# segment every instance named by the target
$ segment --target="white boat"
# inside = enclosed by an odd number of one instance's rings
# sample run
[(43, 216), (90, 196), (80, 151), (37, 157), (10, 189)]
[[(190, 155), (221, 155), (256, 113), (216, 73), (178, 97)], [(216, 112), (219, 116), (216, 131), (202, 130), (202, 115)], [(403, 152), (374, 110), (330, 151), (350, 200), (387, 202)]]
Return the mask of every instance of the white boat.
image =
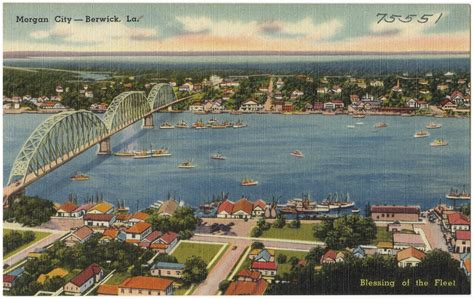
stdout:
[(356, 122), (356, 125), (363, 125), (365, 123), (363, 122)]
[(421, 131), (417, 131), (414, 136), (416, 138), (421, 138), (430, 136), (430, 133), (426, 131), (422, 130)]
[(347, 193), (346, 195), (342, 195), (343, 198), (340, 201), (339, 194), (335, 193), (336, 194), (329, 194), (328, 197), (321, 202), (316, 204), (318, 208), (322, 208), (326, 207), (330, 209), (330, 210), (341, 209), (351, 208), (355, 206), (355, 202), (351, 201), (349, 201), (349, 194)]
[(164, 148), (159, 148), (161, 149), (152, 150), (151, 153), (152, 157), (167, 157), (171, 156), (171, 154), (168, 149)]
[(211, 157), (211, 159), (218, 160), (227, 160), (225, 159), (227, 158), (220, 153), (218, 152), (214, 154)]
[(189, 128), (188, 124), (183, 120), (182, 120), (176, 124), (176, 128)]
[(172, 124), (168, 122), (164, 122), (164, 123), (160, 125), (160, 129), (173, 129), (175, 128), (173, 124), (172, 126)]
[(356, 208), (354, 209), (352, 209), (351, 212), (355, 214), (356, 214), (360, 213), (360, 209)]
[(291, 152), (290, 155), (295, 157), (302, 158), (304, 157), (304, 154), (302, 152), (298, 150), (295, 150)]
[(134, 152), (134, 154), (133, 158), (136, 159), (140, 159), (151, 158), (152, 156), (151, 152), (144, 150), (140, 151), (138, 151)]
[(448, 144), (448, 142), (442, 139), (435, 139), (434, 141), (429, 144), (433, 147), (447, 146)]
[(427, 129), (437, 129), (443, 127), (441, 126), (443, 125), (439, 124), (433, 122), (429, 122), (426, 126)]
[(347, 125), (347, 128), (355, 128), (355, 125)]
[(365, 118), (365, 114), (353, 114), (353, 116), (351, 117), (356, 118)]
[(383, 122), (378, 122), (380, 123), (377, 123), (373, 126), (376, 128), (383, 128), (387, 127), (387, 124)]
[(178, 167), (179, 168), (186, 169), (190, 169), (195, 167), (196, 166), (192, 164), (192, 161), (187, 161), (180, 163)]
[(446, 198), (448, 199), (457, 200), (469, 200), (471, 199), (471, 195), (464, 190), (460, 192), (457, 191), (459, 190), (453, 190), (455, 189), (451, 188), (450, 192), (446, 194)]

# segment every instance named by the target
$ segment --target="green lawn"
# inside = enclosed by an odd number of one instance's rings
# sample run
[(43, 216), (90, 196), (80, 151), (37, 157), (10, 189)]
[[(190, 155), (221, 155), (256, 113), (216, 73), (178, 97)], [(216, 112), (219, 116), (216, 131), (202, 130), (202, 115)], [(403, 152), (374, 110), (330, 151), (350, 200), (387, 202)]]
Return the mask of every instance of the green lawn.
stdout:
[(107, 280), (106, 284), (117, 285), (122, 283), (126, 278), (131, 277), (131, 274), (128, 272), (115, 272), (109, 280)]
[[(50, 233), (44, 232), (40, 232), (34, 231), (35, 237), (36, 238), (32, 241), (21, 246), (14, 250), (9, 252), (6, 254), (4, 254), (3, 258), (4, 260), (13, 255), (17, 253), (42, 239), (50, 235)], [(12, 230), (8, 229), (3, 229), (3, 235), (9, 234)]]
[(393, 233), (388, 231), (386, 227), (378, 227), (377, 225), (377, 233), (376, 238), (373, 242), (373, 245), (375, 245), (379, 242), (392, 242), (392, 237)]
[(286, 225), (285, 227), (280, 229), (271, 227), (269, 230), (264, 231), (260, 238), (264, 238), (287, 239), (292, 240), (315, 241), (320, 241), (313, 236), (313, 228), (315, 224), (302, 223), (299, 229), (290, 228)]
[(286, 255), (287, 259), (286, 263), (283, 264), (279, 263), (278, 265), (277, 274), (281, 275), (286, 272), (290, 272), (291, 265), (287, 262), (291, 257), (295, 257), (299, 259), (304, 259), (308, 253), (308, 252), (299, 251), (283, 250), (275, 250), (275, 258), (277, 258), (279, 254), (283, 254)]
[(194, 243), (185, 242), (181, 242), (178, 246), (174, 251), (172, 255), (176, 257), (179, 263), (183, 263), (189, 258), (194, 255), (194, 256), (198, 256), (202, 258), (207, 264), (211, 261), (218, 252), (224, 245), (216, 244)]

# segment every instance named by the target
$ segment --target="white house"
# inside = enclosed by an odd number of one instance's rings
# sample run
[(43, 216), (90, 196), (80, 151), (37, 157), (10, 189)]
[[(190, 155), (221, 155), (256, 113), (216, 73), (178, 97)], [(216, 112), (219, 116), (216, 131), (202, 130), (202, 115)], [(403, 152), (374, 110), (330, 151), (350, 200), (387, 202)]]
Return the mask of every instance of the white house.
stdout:
[(260, 104), (259, 104), (252, 100), (248, 100), (241, 105), (239, 110), (241, 111), (245, 111), (252, 112), (261, 111), (263, 108), (264, 107)]

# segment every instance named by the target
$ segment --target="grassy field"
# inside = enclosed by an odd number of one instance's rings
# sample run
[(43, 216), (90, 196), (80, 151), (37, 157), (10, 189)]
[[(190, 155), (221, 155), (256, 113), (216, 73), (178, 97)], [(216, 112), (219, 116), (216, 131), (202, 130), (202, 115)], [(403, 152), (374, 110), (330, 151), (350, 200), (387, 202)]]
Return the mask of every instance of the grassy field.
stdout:
[(194, 255), (200, 257), (208, 264), (214, 257), (222, 247), (224, 245), (216, 244), (194, 243), (185, 242), (181, 242), (177, 248), (176, 248), (172, 254), (174, 256), (177, 258), (179, 263), (183, 263), (190, 257)]
[(392, 232), (390, 232), (385, 228), (387, 227), (377, 227), (377, 232), (376, 239), (374, 240), (372, 244), (375, 245), (379, 242), (392, 242)]
[(260, 238), (266, 238), (285, 239), (292, 240), (315, 241), (319, 241), (313, 235), (313, 228), (315, 224), (302, 223), (299, 229), (290, 228), (286, 225), (285, 227), (280, 229), (271, 227), (269, 230), (264, 231)]
[(107, 284), (116, 285), (117, 285), (123, 282), (126, 278), (131, 277), (131, 274), (128, 272), (115, 272), (111, 278), (106, 282)]
[[(17, 253), (42, 239), (50, 235), (50, 233), (44, 232), (40, 232), (34, 231), (35, 237), (36, 238), (32, 241), (21, 246), (14, 250), (9, 252), (6, 254), (4, 254), (3, 258), (4, 260), (13, 255)], [(9, 234), (12, 230), (7, 229), (3, 229), (3, 235)]]
[(283, 254), (286, 255), (287, 259), (286, 263), (282, 264), (278, 264), (277, 274), (281, 275), (286, 272), (290, 271), (291, 266), (288, 262), (288, 261), (291, 257), (295, 257), (299, 259), (304, 259), (308, 252), (301, 251), (281, 250), (275, 250), (275, 259), (277, 258), (279, 254)]

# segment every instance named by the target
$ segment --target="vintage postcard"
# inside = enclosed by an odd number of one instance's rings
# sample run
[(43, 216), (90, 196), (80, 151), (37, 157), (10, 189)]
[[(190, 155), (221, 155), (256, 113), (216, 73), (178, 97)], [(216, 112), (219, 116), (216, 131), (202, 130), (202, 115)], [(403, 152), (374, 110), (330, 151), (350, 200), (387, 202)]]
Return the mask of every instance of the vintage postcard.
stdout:
[(471, 4), (253, 3), (131, 3), (3, 3), (3, 296), (18, 296), (309, 295), (366, 295), (449, 294), (466, 295), (471, 293), (471, 105)]

